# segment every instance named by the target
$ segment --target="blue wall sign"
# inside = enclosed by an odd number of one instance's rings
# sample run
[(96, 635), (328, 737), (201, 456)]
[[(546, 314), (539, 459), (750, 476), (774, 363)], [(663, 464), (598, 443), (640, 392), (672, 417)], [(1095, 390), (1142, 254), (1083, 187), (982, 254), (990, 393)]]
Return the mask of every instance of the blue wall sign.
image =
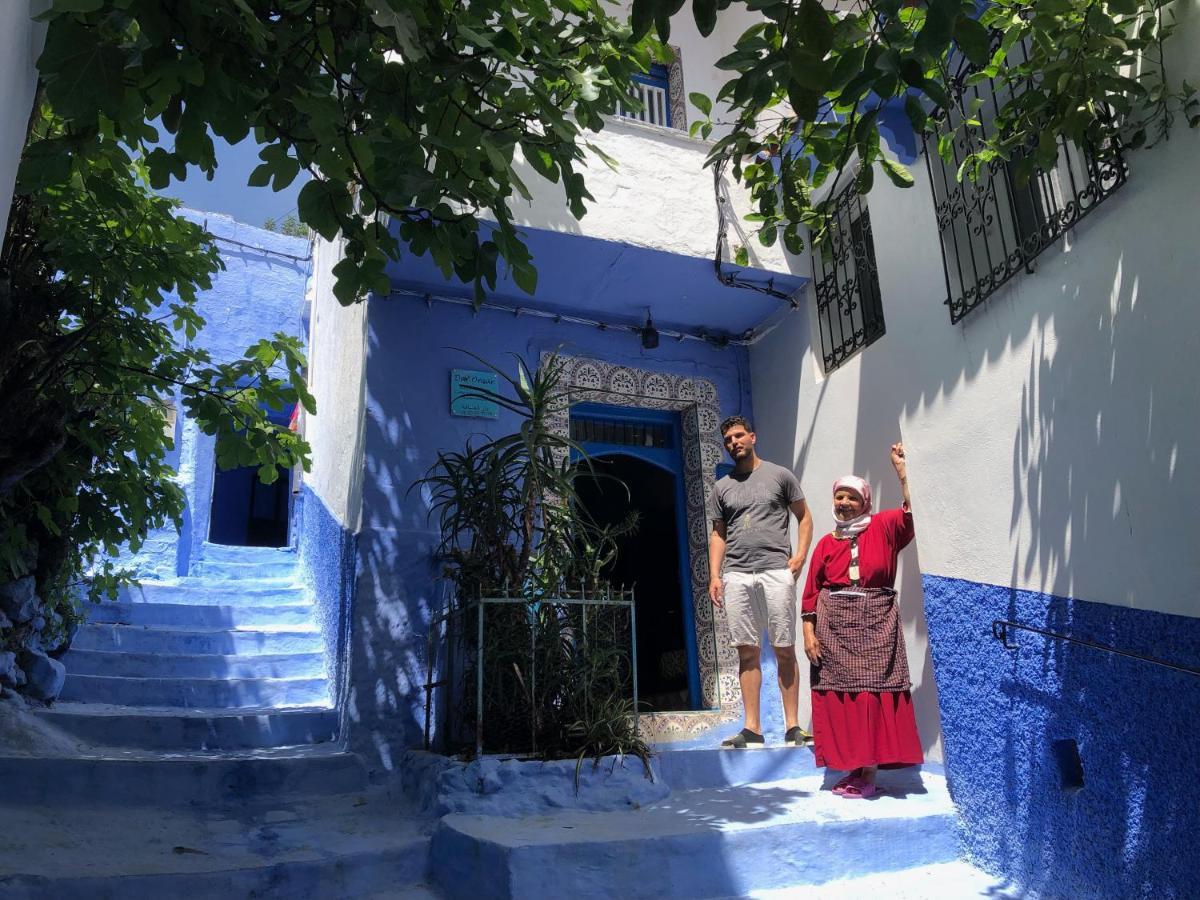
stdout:
[(453, 369), (451, 373), (451, 414), (458, 416), (498, 419), (499, 406), (496, 402), (479, 396), (474, 393), (481, 390), (497, 393), (499, 389), (497, 373)]

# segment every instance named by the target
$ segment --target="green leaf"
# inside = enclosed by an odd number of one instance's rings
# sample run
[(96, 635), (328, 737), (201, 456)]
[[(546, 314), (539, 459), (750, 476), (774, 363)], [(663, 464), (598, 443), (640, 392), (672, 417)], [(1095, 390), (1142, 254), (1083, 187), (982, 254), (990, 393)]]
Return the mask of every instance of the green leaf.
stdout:
[(749, 256), (748, 249), (743, 245), (739, 245), (736, 249), (734, 255), (734, 261), (736, 265), (744, 267), (749, 267)]
[(835, 30), (828, 11), (823, 7), (819, 0), (801, 0), (797, 15), (795, 38), (802, 42), (805, 49), (819, 58), (823, 58), (833, 46)]
[(99, 111), (113, 118), (119, 116), (124, 93), (124, 76), (125, 55), (120, 47), (99, 39), (99, 31), (81, 26), (72, 19), (59, 19), (51, 23), (38, 65), (46, 81), (46, 96), (58, 113), (92, 123)]
[(654, 25), (656, 4), (655, 0), (634, 0), (631, 15), (631, 25), (634, 39), (639, 40), (649, 33), (650, 29)]
[(914, 183), (914, 178), (907, 168), (902, 164), (884, 155), (880, 161), (884, 172), (897, 187), (904, 188), (912, 187)]
[(711, 115), (712, 109), (712, 101), (704, 94), (697, 92), (691, 92), (688, 96), (689, 101), (707, 117)]
[(535, 269), (528, 264), (518, 264), (514, 263), (511, 271), (513, 280), (522, 291), (531, 296), (536, 292), (537, 280), (537, 273)]
[(990, 58), (990, 39), (987, 29), (975, 19), (969, 16), (959, 14), (954, 23), (953, 36), (956, 43), (970, 61), (977, 66), (983, 66), (987, 64)]
[(717, 0), (692, 0), (692, 9), (697, 29), (702, 37), (708, 37), (716, 27), (718, 5)]

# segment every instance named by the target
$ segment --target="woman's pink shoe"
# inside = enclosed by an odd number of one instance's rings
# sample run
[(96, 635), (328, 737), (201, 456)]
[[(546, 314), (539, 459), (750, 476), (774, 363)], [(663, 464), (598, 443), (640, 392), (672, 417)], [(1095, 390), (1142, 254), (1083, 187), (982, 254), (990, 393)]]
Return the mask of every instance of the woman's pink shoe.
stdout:
[(832, 789), (832, 793), (839, 795), (843, 795), (846, 790), (857, 777), (853, 775), (846, 775), (835, 784)]
[(846, 799), (867, 799), (875, 795), (879, 790), (874, 783), (866, 781), (860, 777), (854, 777), (849, 782), (839, 793)]

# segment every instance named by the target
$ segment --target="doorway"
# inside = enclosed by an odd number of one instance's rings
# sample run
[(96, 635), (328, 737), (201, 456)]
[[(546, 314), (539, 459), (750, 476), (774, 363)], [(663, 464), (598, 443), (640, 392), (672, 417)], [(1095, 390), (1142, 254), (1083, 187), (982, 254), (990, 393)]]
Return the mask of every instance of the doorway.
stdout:
[[(214, 473), (208, 541), (217, 544), (262, 547), (282, 547), (288, 545), (291, 499), (290, 472), (284, 473), (271, 484), (265, 484), (258, 479), (258, 466), (243, 466), (224, 470), (217, 468)], [(269, 412), (268, 418), (277, 425), (288, 426), (291, 410), (284, 413)], [(225, 440), (238, 440), (236, 435)]]
[(576, 482), (579, 501), (598, 525), (618, 525), (634, 510), (639, 516), (637, 531), (618, 537), (616, 558), (605, 574), (615, 586), (635, 589), (639, 697), (650, 711), (680, 711), (700, 708), (699, 676), (690, 584), (690, 563), (686, 533), (682, 460), (677, 413), (583, 404), (571, 409), (571, 436), (592, 457), (594, 475), (584, 471)]

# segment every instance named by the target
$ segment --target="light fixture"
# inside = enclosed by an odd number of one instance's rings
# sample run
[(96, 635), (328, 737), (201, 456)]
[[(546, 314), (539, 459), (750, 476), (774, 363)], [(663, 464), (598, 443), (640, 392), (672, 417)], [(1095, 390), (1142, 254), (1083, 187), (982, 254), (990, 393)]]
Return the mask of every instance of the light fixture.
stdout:
[(647, 350), (651, 350), (657, 348), (659, 344), (659, 332), (654, 328), (649, 308), (647, 308), (647, 317), (645, 325), (640, 329), (641, 343), (642, 347)]

